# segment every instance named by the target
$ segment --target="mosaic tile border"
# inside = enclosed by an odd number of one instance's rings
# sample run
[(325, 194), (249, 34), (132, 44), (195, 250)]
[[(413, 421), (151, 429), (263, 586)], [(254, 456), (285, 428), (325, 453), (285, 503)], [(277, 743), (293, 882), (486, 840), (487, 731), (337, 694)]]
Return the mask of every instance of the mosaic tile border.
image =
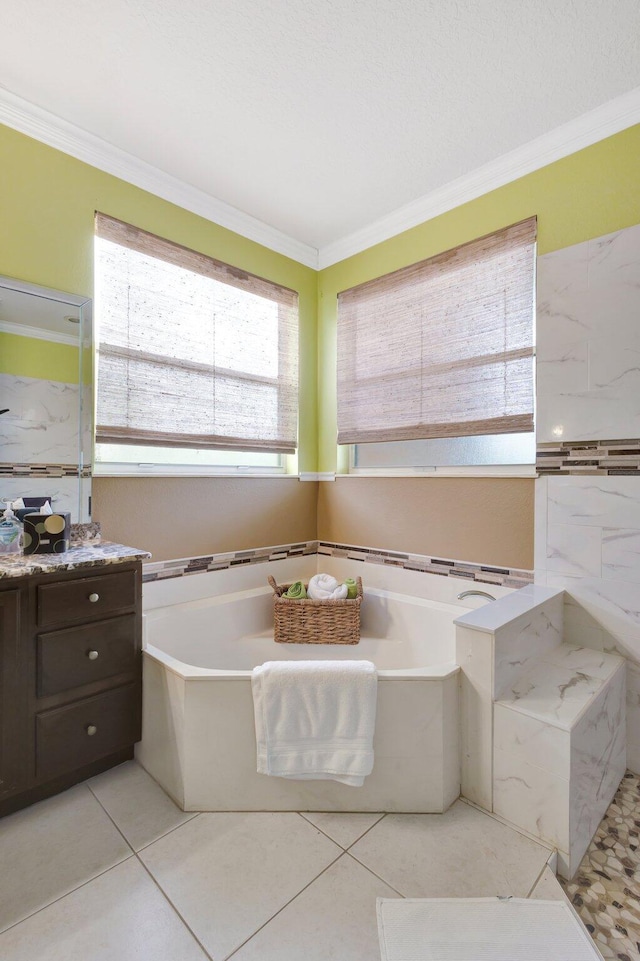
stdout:
[(539, 475), (623, 475), (640, 477), (640, 439), (622, 440), (538, 444), (537, 449), (536, 470)]
[(533, 572), (524, 570), (469, 563), (423, 555), (359, 547), (330, 542), (318, 541), (318, 553), (370, 563), (398, 567), (414, 571), (464, 579), (507, 587), (520, 588), (533, 582)]
[(319, 554), (420, 572), (513, 588), (520, 588), (533, 582), (533, 571), (466, 563), (421, 555), (374, 549), (323, 541), (309, 541), (299, 543), (259, 549), (148, 563), (143, 567), (143, 581), (146, 582), (232, 568), (241, 565), (263, 563), (280, 560), (290, 557)]
[(572, 881), (561, 880), (565, 892), (591, 935), (604, 958), (619, 961), (634, 961), (640, 954), (640, 776), (627, 771)]
[(19, 477), (64, 477), (71, 476), (92, 477), (92, 470), (90, 466), (86, 466), (79, 470), (78, 464), (14, 464), (13, 463), (0, 463), (0, 476)]

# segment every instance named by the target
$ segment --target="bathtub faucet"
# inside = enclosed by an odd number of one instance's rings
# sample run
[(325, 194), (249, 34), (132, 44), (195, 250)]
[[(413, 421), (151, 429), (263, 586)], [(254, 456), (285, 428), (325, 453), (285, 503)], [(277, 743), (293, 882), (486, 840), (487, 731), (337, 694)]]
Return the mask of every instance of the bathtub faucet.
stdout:
[(469, 590), (461, 593), (457, 595), (457, 599), (461, 600), (467, 597), (472, 596), (477, 596), (486, 598), (492, 601), (497, 600), (494, 596), (486, 592), (477, 590)]

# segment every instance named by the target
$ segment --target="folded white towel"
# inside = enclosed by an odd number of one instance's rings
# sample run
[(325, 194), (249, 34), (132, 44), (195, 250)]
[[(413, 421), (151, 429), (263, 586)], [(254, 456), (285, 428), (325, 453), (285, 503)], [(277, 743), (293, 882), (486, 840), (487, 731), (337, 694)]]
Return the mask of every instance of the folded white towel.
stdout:
[(252, 673), (252, 682), (257, 748), (257, 773), (295, 779), (333, 779), (352, 786), (360, 786), (373, 767), (373, 744), (377, 691), (377, 670), (370, 661), (328, 661), (274, 661), (255, 668)]
[(345, 599), (349, 590), (345, 584), (339, 584), (335, 578), (327, 574), (320, 573), (311, 577), (307, 590), (307, 596), (312, 599), (317, 600), (326, 600)]

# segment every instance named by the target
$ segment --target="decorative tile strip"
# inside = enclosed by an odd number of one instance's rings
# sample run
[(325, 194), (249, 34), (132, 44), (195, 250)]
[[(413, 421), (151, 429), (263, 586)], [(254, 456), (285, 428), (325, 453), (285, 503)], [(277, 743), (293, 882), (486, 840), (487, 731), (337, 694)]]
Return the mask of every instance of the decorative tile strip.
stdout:
[(539, 444), (537, 450), (536, 469), (539, 475), (586, 475), (593, 474), (640, 476), (640, 439), (628, 440), (618, 440), (604, 441), (555, 443)]
[(10, 477), (29, 478), (41, 477), (45, 476), (50, 477), (60, 477), (73, 476), (92, 477), (92, 471), (90, 466), (83, 467), (80, 471), (77, 464), (15, 464), (14, 463), (0, 463), (0, 476)]
[(143, 582), (179, 577), (199, 573), (225, 570), (242, 565), (264, 563), (302, 555), (313, 555), (317, 553), (318, 541), (305, 542), (234, 552), (229, 552), (174, 560), (146, 563), (143, 568)]
[(367, 563), (397, 567), (404, 569), (508, 587), (519, 588), (533, 582), (533, 572), (525, 570), (501, 568), (427, 556), (338, 544), (321, 541), (318, 544), (318, 553), (336, 557), (342, 557)]
[(533, 572), (525, 570), (502, 568), (418, 555), (322, 541), (311, 541), (301, 543), (237, 552), (230, 552), (176, 560), (146, 563), (143, 569), (143, 581), (146, 582), (232, 568), (240, 565), (266, 563), (296, 556), (317, 554), (449, 577), (455, 577), (475, 582), (514, 588), (519, 588), (533, 582)]

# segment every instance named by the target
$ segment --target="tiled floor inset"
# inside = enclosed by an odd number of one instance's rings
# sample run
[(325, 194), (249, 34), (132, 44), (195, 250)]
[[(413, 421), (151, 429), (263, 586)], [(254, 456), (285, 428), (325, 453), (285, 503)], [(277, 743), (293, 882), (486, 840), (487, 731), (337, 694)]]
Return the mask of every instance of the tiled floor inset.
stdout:
[(604, 958), (619, 961), (636, 961), (640, 954), (640, 776), (627, 772), (572, 881), (562, 883), (566, 893), (591, 934)]

